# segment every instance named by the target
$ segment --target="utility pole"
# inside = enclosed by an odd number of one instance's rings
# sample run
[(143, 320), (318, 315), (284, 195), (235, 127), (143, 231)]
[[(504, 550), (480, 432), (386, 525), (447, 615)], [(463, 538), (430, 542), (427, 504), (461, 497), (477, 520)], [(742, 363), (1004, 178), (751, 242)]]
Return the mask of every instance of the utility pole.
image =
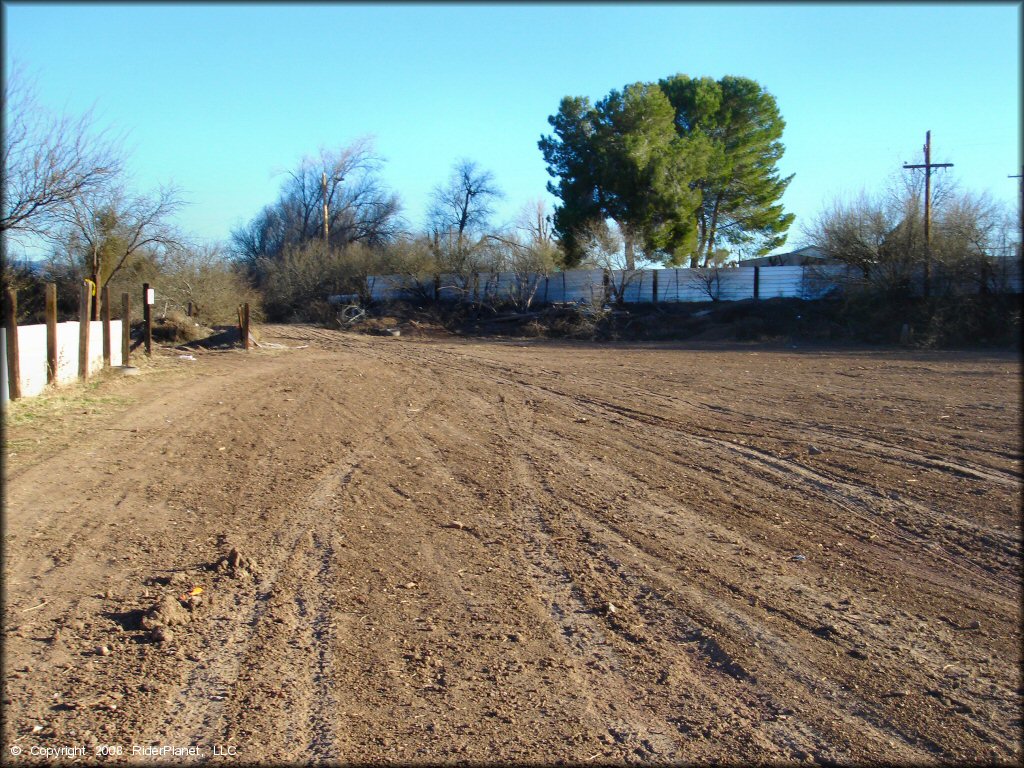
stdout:
[(933, 168), (941, 168), (952, 167), (953, 163), (931, 163), (931, 152), (930, 129), (926, 133), (926, 142), (924, 146), (924, 152), (925, 160), (924, 164), (904, 164), (904, 169), (925, 169), (925, 189), (924, 216), (925, 238), (926, 242), (925, 251), (925, 263), (923, 292), (925, 299), (929, 297), (930, 289), (931, 244), (930, 233), (931, 206), (930, 195), (930, 179)]
[(328, 218), (327, 175), (325, 171), (322, 175), (322, 187), (323, 209), (323, 234), (325, 245), (328, 243), (329, 228)]
[(1018, 256), (1020, 261), (1021, 273), (1021, 279), (1024, 280), (1024, 166), (1022, 166), (1020, 174), (1007, 176), (1010, 178), (1020, 179), (1019, 183), (1021, 196), (1019, 213), (1020, 241), (1018, 245)]

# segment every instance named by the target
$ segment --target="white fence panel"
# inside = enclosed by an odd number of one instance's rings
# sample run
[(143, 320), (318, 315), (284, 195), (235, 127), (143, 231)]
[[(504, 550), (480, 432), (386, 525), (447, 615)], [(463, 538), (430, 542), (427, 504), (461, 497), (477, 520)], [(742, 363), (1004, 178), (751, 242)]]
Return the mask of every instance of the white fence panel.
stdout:
[[(45, 388), (47, 379), (46, 360), (46, 324), (18, 326), (19, 363), (21, 392), (23, 397), (39, 395)], [(76, 380), (78, 373), (78, 353), (80, 325), (77, 321), (57, 323), (57, 383), (65, 383)], [(91, 321), (89, 325), (89, 373), (101, 370), (103, 366), (102, 321)], [(111, 365), (118, 366), (122, 365), (121, 344), (121, 320), (111, 321)], [(4, 328), (0, 371), (2, 375), (2, 399), (5, 403), (9, 399), (6, 348), (7, 330)]]
[(790, 297), (799, 297), (803, 294), (804, 282), (804, 268), (800, 266), (759, 267), (759, 298), (764, 299)]
[[(849, 272), (849, 268), (844, 265), (821, 265), (806, 267), (772, 267), (771, 270), (788, 269), (802, 269), (802, 289), (795, 296), (806, 299), (822, 298), (835, 290)], [(764, 282), (765, 269), (762, 267), (762, 287)], [(765, 298), (772, 297), (762, 291), (761, 296)]]
[(718, 296), (719, 300), (726, 301), (735, 301), (753, 298), (753, 268), (728, 268), (718, 270), (720, 281)]
[(532, 304), (545, 302), (544, 293), (546, 281), (546, 276), (539, 273), (532, 273), (521, 276), (516, 285), (516, 300), (520, 303), (524, 305), (528, 303)]
[(604, 294), (603, 272), (600, 268), (591, 270), (572, 270), (561, 273), (563, 278), (564, 292), (563, 301), (599, 301)]
[(720, 285), (715, 284), (712, 272), (703, 270), (686, 268), (664, 269), (659, 276), (659, 301), (672, 302), (706, 302), (711, 301), (711, 292), (720, 290)]
[(546, 301), (550, 303), (561, 302), (565, 302), (565, 272), (556, 272), (548, 276), (546, 283)]
[(498, 284), (500, 277), (498, 273), (478, 273), (471, 289), (471, 296), (474, 301), (489, 300), (496, 297)]
[(439, 281), (440, 287), (438, 294), (439, 300), (454, 300), (470, 298), (472, 294), (473, 284), (472, 276), (464, 278), (454, 274), (442, 274)]
[(412, 291), (407, 290), (407, 281), (398, 275), (390, 275), (386, 276), (373, 276), (368, 279), (368, 286), (371, 299), (375, 301), (389, 301), (411, 297)]
[[(538, 303), (597, 301), (605, 296), (604, 273), (601, 269), (580, 269), (553, 273), (545, 277), (518, 277), (513, 273), (482, 273), (467, 280), (451, 275), (441, 275), (440, 298), (449, 300), (466, 299), (524, 300), (536, 284), (533, 302)], [(754, 267), (740, 267), (715, 270), (680, 268), (658, 269), (658, 302), (709, 302), (714, 297), (725, 302), (754, 298)], [(758, 268), (758, 296), (763, 299), (780, 298), (815, 299), (826, 295), (840, 285), (849, 268), (841, 265), (783, 266)], [(638, 270), (630, 274), (620, 269), (609, 272), (610, 288), (621, 291), (627, 304), (653, 301), (653, 270)], [(371, 295), (374, 300), (414, 298), (418, 292), (411, 289), (413, 282), (393, 275), (369, 278)], [(1014, 293), (1020, 293), (1022, 284), (1020, 266), (1014, 263), (998, 270), (991, 280), (999, 288), (1005, 286)], [(433, 277), (422, 279), (420, 295), (433, 296)]]
[(509, 272), (497, 273), (496, 278), (496, 294), (499, 300), (506, 300), (510, 299), (517, 294), (519, 287), (518, 277), (515, 273)]
[(1003, 289), (1012, 293), (1022, 293), (1022, 266), (1019, 260), (1015, 259), (1000, 259), (993, 270), (994, 274), (991, 280), (991, 284), (998, 289)]
[(610, 282), (616, 292), (621, 291), (623, 301), (627, 303), (638, 303), (651, 302), (653, 298), (653, 283), (652, 270), (612, 270), (610, 274)]

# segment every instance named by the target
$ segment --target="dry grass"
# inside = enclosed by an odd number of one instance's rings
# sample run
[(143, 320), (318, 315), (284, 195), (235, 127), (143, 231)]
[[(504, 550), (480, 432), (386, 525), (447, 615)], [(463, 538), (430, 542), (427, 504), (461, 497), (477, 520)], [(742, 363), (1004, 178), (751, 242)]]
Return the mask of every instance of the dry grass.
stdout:
[(152, 358), (139, 351), (132, 354), (131, 365), (138, 368), (138, 375), (128, 376), (112, 371), (103, 371), (92, 375), (88, 382), (77, 381), (46, 389), (39, 395), (5, 403), (3, 413), (5, 466), (8, 471), (15, 469), (24, 462), (57, 452), (71, 446), (78, 437), (92, 430), (103, 428), (103, 423), (136, 401), (133, 391), (139, 382), (155, 375), (173, 377), (192, 374), (190, 370), (157, 350)]

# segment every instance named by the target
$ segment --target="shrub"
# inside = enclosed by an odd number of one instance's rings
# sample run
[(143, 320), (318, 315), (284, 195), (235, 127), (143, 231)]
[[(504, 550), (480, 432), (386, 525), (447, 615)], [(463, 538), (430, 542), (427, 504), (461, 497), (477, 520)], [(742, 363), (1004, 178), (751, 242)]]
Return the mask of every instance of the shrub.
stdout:
[(256, 322), (263, 318), (260, 295), (252, 288), (237, 266), (228, 261), (216, 247), (208, 248), (182, 248), (171, 252), (160, 262), (158, 275), (151, 280), (157, 289), (159, 307), (162, 314), (178, 313), (187, 317), (190, 308), (192, 319), (206, 326), (237, 324), (237, 308), (244, 303), (250, 303), (250, 318)]

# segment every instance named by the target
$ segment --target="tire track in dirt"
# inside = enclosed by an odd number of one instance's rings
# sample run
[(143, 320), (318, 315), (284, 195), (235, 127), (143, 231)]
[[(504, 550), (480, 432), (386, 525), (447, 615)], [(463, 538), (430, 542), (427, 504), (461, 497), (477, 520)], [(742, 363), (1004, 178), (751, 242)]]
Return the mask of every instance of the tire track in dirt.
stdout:
[[(699, 447), (719, 447), (746, 459), (745, 471), (757, 467), (782, 480), (796, 480), (865, 522), (871, 523), (876, 529), (887, 528), (890, 533), (908, 544), (919, 544), (926, 538), (919, 534), (910, 536), (880, 518), (879, 504), (893, 504), (892, 500), (855, 485), (832, 478), (796, 463), (766, 453), (750, 446), (740, 446), (727, 440), (697, 435), (679, 423), (639, 410), (590, 396), (586, 396), (542, 385), (527, 385), (573, 401), (591, 406), (594, 414), (623, 416), (633, 422), (656, 428), (658, 432), (669, 433), (685, 443)], [(953, 559), (951, 553), (941, 552), (940, 556), (952, 567), (966, 572), (989, 583), (1004, 586), (1004, 581), (986, 570), (971, 563)], [(939, 524), (941, 518), (926, 507), (903, 499), (894, 503), (924, 516), (935, 524)], [(1009, 535), (994, 533), (1001, 538), (1003, 551), (1014, 552), (1014, 542)], [(960, 581), (948, 580), (943, 586), (962, 586)]]
[[(226, 620), (235, 626), (233, 634), (209, 644), (219, 651), (181, 690), (173, 707), (176, 716), (160, 736), (166, 742), (173, 734), (185, 734), (194, 743), (260, 744), (260, 752), (272, 760), (338, 760), (337, 705), (333, 683), (334, 649), (341, 641), (334, 616), (338, 613), (336, 588), (341, 577), (336, 560), (336, 546), (345, 539), (333, 522), (340, 510), (341, 494), (365, 461), (379, 449), (379, 441), (408, 429), (414, 418), (401, 408), (380, 422), (349, 449), (346, 456), (323, 471), (303, 498), (289, 507), (286, 518), (270, 543), (250, 542), (261, 554), (256, 590), (241, 597)], [(200, 713), (207, 713), (202, 728), (189, 727)], [(263, 719), (274, 712), (274, 729), (266, 729)]]
[[(625, 758), (661, 761), (676, 761), (684, 758), (685, 754), (676, 738), (652, 728), (650, 715), (638, 706), (618, 706), (612, 714), (603, 704), (602, 691), (612, 685), (629, 690), (628, 700), (639, 702), (646, 698), (645, 691), (637, 687), (627, 669), (627, 663), (606, 639), (607, 629), (597, 618), (598, 609), (584, 597), (581, 587), (559, 556), (554, 538), (564, 532), (555, 527), (553, 514), (541, 500), (545, 495), (541, 474), (533, 458), (535, 449), (531, 438), (527, 437), (535, 428), (534, 418), (526, 427), (520, 427), (505, 395), (498, 395), (509, 439), (506, 451), (511, 460), (511, 478), (515, 491), (518, 530), (525, 543), (525, 554), (533, 569), (532, 582), (539, 586), (549, 607), (551, 620), (559, 627), (573, 663), (576, 686), (587, 710), (597, 712), (604, 721), (613, 723), (609, 732), (616, 742), (624, 745), (625, 750), (602, 754), (603, 759)], [(587, 661), (596, 656), (603, 659), (599, 677), (595, 677), (593, 665), (588, 666)], [(617, 680), (610, 684), (607, 678), (611, 674)]]
[[(1024, 474), (997, 469), (961, 459), (956, 461), (873, 440), (846, 428), (833, 426), (825, 429), (797, 418), (782, 419), (768, 415), (745, 413), (734, 408), (666, 394), (649, 388), (618, 382), (613, 379), (599, 379), (574, 372), (573, 380), (601, 390), (615, 390), (645, 402), (663, 402), (671, 406), (695, 410), (709, 411), (718, 417), (727, 416), (741, 419), (748, 424), (753, 418), (761, 423), (773, 425), (782, 432), (841, 439), (834, 447), (850, 451), (850, 446), (861, 447), (870, 458), (888, 460), (896, 463), (907, 462), (924, 468), (948, 472), (957, 476), (1000, 484), (1012, 488), (1019, 488)], [(514, 368), (488, 360), (484, 357), (445, 349), (435, 349), (431, 352), (468, 360), (501, 373), (515, 373), (527, 379), (559, 378), (559, 373), (550, 369), (521, 365)], [(1019, 464), (1022, 458), (1018, 455), (1011, 457)], [(716, 430), (723, 431), (724, 425), (716, 425)]]
[[(797, 463), (767, 453), (750, 446), (743, 448), (730, 441), (708, 436), (708, 429), (695, 425), (685, 427), (676, 421), (620, 404), (520, 378), (506, 378), (498, 376), (496, 382), (542, 390), (578, 403), (593, 406), (600, 412), (619, 415), (631, 420), (674, 432), (684, 439), (696, 439), (694, 432), (705, 433), (704, 439), (739, 454), (752, 463), (759, 464), (778, 476), (790, 475), (807, 482), (838, 503), (851, 502), (868, 514), (855, 512), (866, 520), (879, 515), (873, 511), (872, 503), (894, 504), (922, 515), (935, 524), (938, 516), (925, 506), (906, 499), (883, 498), (879, 494), (833, 477), (828, 477)], [(1014, 475), (960, 463), (941, 461), (880, 442), (853, 438), (854, 446), (866, 446), (875, 450), (869, 457), (876, 459), (903, 461), (948, 471), (956, 475), (1019, 487), (1021, 479)], [(979, 536), (994, 537), (1004, 551), (1012, 554), (1016, 549), (1016, 537), (981, 526), (965, 515), (960, 522), (975, 529)], [(511, 373), (514, 369), (472, 356), (443, 349), (430, 351), (423, 356), (439, 361), (444, 356), (481, 363), (500, 373)], [(966, 569), (980, 578), (991, 579), (991, 573), (970, 563), (962, 564), (947, 556), (947, 560), (953, 567)], [(911, 537), (890, 527), (888, 531), (908, 542), (919, 541), (925, 537), (917, 533)], [(409, 352), (409, 347), (393, 346), (390, 350), (400, 355)], [(579, 380), (600, 384), (599, 380), (581, 376)], [(459, 369), (465, 374), (473, 370), (470, 365)], [(634, 391), (648, 392), (633, 386)], [(692, 405), (691, 401), (683, 401), (687, 406)], [(716, 425), (714, 432), (723, 431)]]
[[(258, 559), (258, 584), (246, 584), (234, 592), (228, 612), (207, 618), (207, 626), (217, 619), (221, 629), (203, 640), (208, 651), (166, 708), (173, 716), (152, 739), (161, 743), (187, 743), (208, 747), (240, 743), (240, 734), (248, 741), (257, 734), (246, 732), (246, 709), (263, 709), (267, 702), (249, 698), (240, 677), (242, 670), (259, 669), (267, 678), (286, 681), (289, 690), (310, 691), (314, 694), (281, 709), (274, 732), (258, 734), (263, 746), (274, 759), (293, 759), (308, 753), (320, 759), (329, 756), (333, 741), (330, 731), (331, 694), (323, 672), (329, 667), (331, 642), (329, 616), (333, 608), (330, 596), (330, 547), (314, 531), (315, 522), (328, 507), (341, 482), (338, 468), (332, 466), (322, 477), (287, 529), (281, 530), (270, 546), (259, 548), (270, 555)], [(267, 661), (288, 659), (269, 676)], [(291, 604), (293, 616), (281, 608), (282, 604)], [(262, 691), (276, 697), (280, 690)], [(284, 746), (292, 753), (276, 752)]]
[[(707, 657), (706, 668), (712, 679), (707, 686), (707, 690), (724, 686), (720, 674), (732, 674), (740, 681), (748, 677), (715, 640), (714, 634), (689, 620), (681, 632), (689, 639), (698, 638), (701, 653)], [(551, 552), (553, 530), (549, 521), (534, 514), (526, 520), (530, 523), (524, 527), (524, 535), (535, 538), (542, 536), (545, 540), (534, 545), (533, 550), (545, 553), (541, 567), (544, 572), (556, 575), (561, 583), (573, 584), (573, 578), (557, 556)], [(531, 482), (527, 478), (535, 478), (539, 472), (535, 466), (526, 467), (532, 464), (530, 457), (535, 454), (536, 435), (532, 435), (530, 443), (524, 442), (513, 418), (505, 405), (505, 419), (511, 434), (519, 438), (520, 450), (513, 449), (513, 456), (519, 456), (516, 474), (520, 484), (530, 489), (527, 495), (531, 502), (538, 496), (536, 479)], [(778, 744), (789, 743), (793, 751), (789, 752), (790, 757), (802, 753), (807, 754), (806, 749), (821, 750), (825, 741), (808, 729), (801, 744), (792, 741), (793, 729), (790, 725), (785, 739), (778, 740)], [(586, 608), (579, 593), (579, 587), (573, 586), (564, 602), (577, 603), (576, 614), (583, 605), (585, 611), (593, 614), (593, 607)], [(706, 619), (708, 624), (721, 626), (730, 622), (723, 622), (719, 617)], [(536, 511), (536, 505), (528, 501), (527, 510)], [(564, 620), (565, 611), (557, 611), (556, 617)], [(635, 641), (629, 638), (631, 634), (627, 629), (625, 636), (630, 643)], [(863, 730), (864, 722), (856, 722), (856, 727)], [(879, 733), (877, 741), (884, 744), (883, 735)], [(609, 664), (613, 672), (620, 664)], [(781, 712), (786, 708), (776, 706), (774, 711)], [(554, 592), (554, 586), (549, 583), (546, 587)], [(499, 396), (503, 404), (507, 403), (507, 398)], [(532, 426), (525, 431), (533, 434)], [(464, 369), (460, 373), (470, 373)]]
[[(935, 526), (943, 523), (939, 516), (925, 506), (906, 499), (895, 501), (836, 478), (830, 478), (794, 462), (775, 457), (751, 447), (742, 448), (726, 440), (706, 436), (704, 446), (714, 443), (744, 457), (750, 464), (757, 465), (782, 480), (795, 479), (816, 490), (826, 498), (876, 528), (883, 528), (908, 544), (920, 545), (928, 536), (919, 534), (908, 535), (891, 523), (885, 523), (880, 506), (897, 506), (915, 513)], [(534, 382), (517, 376), (516, 378), (498, 378), (500, 383), (536, 389), (595, 408), (597, 413), (618, 415), (649, 426), (665, 429), (692, 443), (697, 438), (693, 431), (707, 432), (700, 427), (683, 428), (679, 423), (651, 413), (598, 398)], [(867, 445), (884, 449), (871, 455), (875, 459), (907, 460), (965, 476), (997, 483), (1019, 485), (1021, 481), (1003, 473), (969, 467), (961, 463), (932, 461), (902, 449), (872, 441), (856, 440), (855, 445)], [(1004, 552), (1012, 555), (1016, 549), (1016, 537), (978, 525), (966, 515), (958, 519), (961, 524), (977, 531), (976, 536), (994, 538)], [(942, 550), (937, 553), (952, 567), (964, 571), (987, 582), (999, 584), (1001, 580), (988, 571), (968, 561), (962, 562), (950, 552)], [(481, 361), (486, 366), (501, 373), (514, 372), (509, 367)], [(480, 358), (441, 350), (442, 354), (475, 361)], [(942, 586), (961, 587), (961, 583), (954, 579), (946, 579)], [(391, 347), (398, 354), (407, 353), (409, 346)], [(460, 370), (468, 375), (472, 370), (472, 366), (463, 366)], [(600, 383), (583, 375), (579, 380)]]
[[(4, 731), (24, 745), (53, 743), (87, 727), (104, 739), (235, 744), (240, 762), (583, 761), (1008, 761), (1021, 755), (1010, 735), (1019, 730), (1019, 572), (1002, 561), (1020, 554), (1011, 537), (1009, 467), (988, 467), (964, 446), (949, 461), (989, 476), (919, 466), (886, 447), (945, 462), (925, 449), (928, 382), (916, 382), (902, 436), (861, 434), (862, 417), (801, 431), (828, 406), (842, 418), (850, 387), (798, 418), (746, 416), (729, 400), (745, 383), (728, 382), (713, 396), (735, 411), (719, 412), (681, 354), (662, 383), (635, 353), (588, 348), (558, 361), (551, 349), (363, 338), (306, 328), (269, 329), (265, 337), (310, 345), (305, 350), (200, 356), (196, 369), (211, 376), (161, 395), (161, 407), (136, 408), (123, 426), (152, 426), (158, 444), (112, 434), (87, 436), (86, 449), (135, 464), (106, 484), (93, 473), (73, 487), (86, 493), (62, 510), (58, 464), (83, 472), (84, 457), (66, 452), (17, 476), (13, 594), (25, 636), (12, 638), (5, 690), (15, 703)], [(196, 578), (211, 598), (169, 644), (156, 645), (131, 628), (132, 614), (153, 603), (138, 592), (158, 573), (175, 594)], [(255, 581), (201, 570), (231, 544), (257, 560)], [(994, 406), (964, 427), (1004, 430), (1008, 411)], [(723, 373), (752, 365), (717, 352), (700, 362)], [(805, 460), (792, 455), (794, 442), (824, 442), (825, 457)], [(53, 622), (68, 607), (87, 615), (84, 630)], [(969, 441), (1013, 454), (998, 431)], [(811, 360), (799, 372), (817, 375), (837, 362)], [(957, 493), (985, 490), (962, 510)], [(919, 469), (929, 471), (915, 487), (900, 484)], [(101, 641), (115, 648), (106, 658), (88, 650)], [(1001, 390), (991, 385), (982, 399), (998, 405)], [(53, 642), (45, 630), (64, 625), (65, 637)], [(785, 375), (765, 398), (786, 390)], [(89, 596), (110, 586), (113, 598)], [(35, 608), (40, 593), (56, 599)]]
[[(753, 471), (768, 480), (796, 481), (800, 486), (809, 487), (812, 496), (822, 496), (845, 512), (852, 513), (879, 530), (878, 523), (882, 522), (885, 536), (909, 543), (924, 540), (924, 536), (909, 537), (899, 529), (885, 526), (871, 504), (882, 499), (873, 492), (784, 460), (753, 448), (739, 446), (723, 439), (685, 435), (692, 441), (696, 440), (702, 448), (726, 455), (738, 453), (746, 460), (744, 472)], [(863, 700), (853, 697), (845, 709), (847, 717), (860, 718), (859, 722), (847, 723), (848, 727), (862, 730), (874, 723), (886, 730), (877, 733), (880, 740), (887, 735), (896, 737), (912, 750), (909, 754), (918, 754), (911, 745), (916, 744), (926, 749), (925, 753), (942, 754), (942, 748), (916, 727), (904, 733), (884, 728), (885, 712), (875, 707), (865, 707)], [(541, 390), (568, 401), (576, 408), (582, 404), (592, 405), (605, 414), (614, 413), (656, 428), (654, 437), (666, 428), (663, 419), (647, 413), (555, 388), (540, 386)], [(991, 574), (967, 564), (955, 562), (946, 557), (947, 565), (963, 569), (980, 578), (992, 580)], [(971, 725), (979, 737), (1008, 746), (997, 734), (989, 729)], [(507, 379), (499, 382), (508, 385), (517, 384), (527, 390), (537, 388), (528, 381)], [(918, 575), (935, 580), (934, 568), (922, 568)], [(960, 587), (956, 581), (943, 578), (938, 581), (940, 586)], [(459, 368), (461, 374), (470, 374), (471, 365)], [(678, 425), (671, 425), (667, 430), (678, 432)], [(869, 643), (882, 639), (868, 636)], [(508, 373), (508, 368), (501, 368), (499, 373)], [(741, 629), (739, 634), (749, 631)]]
[[(707, 679), (698, 685), (692, 676), (683, 684), (705, 691), (731, 691), (726, 700), (754, 702), (758, 710), (778, 715), (794, 711), (781, 701), (804, 700), (795, 710), (813, 710), (824, 686), (826, 695), (842, 703), (842, 708), (832, 714), (841, 714), (846, 728), (873, 742), (879, 754), (895, 755), (889, 741), (895, 738), (903, 743), (902, 760), (922, 756), (913, 746), (915, 740), (884, 724), (881, 718), (872, 718), (857, 711), (865, 709), (865, 701), (854, 695), (843, 696), (838, 686), (819, 683), (821, 672), (810, 665), (801, 650), (797, 650), (779, 635), (764, 631), (756, 621), (729, 607), (727, 598), (709, 600), (705, 590), (696, 590), (663, 575), (666, 551), (629, 538), (623, 527), (594, 509), (573, 504), (578, 510), (578, 520), (600, 521), (600, 536), (606, 539), (610, 531), (613, 544), (629, 550), (629, 557), (640, 570), (638, 577), (627, 573), (618, 557), (610, 557), (607, 546), (597, 553), (627, 590), (621, 604), (640, 604), (646, 630), (639, 634), (619, 624), (618, 628), (628, 643), (647, 643), (660, 630), (672, 625), (681, 642), (694, 644), (702, 663), (689, 667), (688, 672)], [(801, 754), (828, 754), (828, 724), (789, 714), (785, 728), (767, 728), (777, 749), (790, 760)], [(765, 669), (781, 668), (782, 674), (772, 674), (789, 693), (779, 699), (759, 691), (754, 673), (742, 667), (717, 638), (724, 636), (745, 637), (773, 653)], [(587, 530), (579, 534), (567, 533), (565, 540), (592, 540), (594, 534)], [(754, 731), (761, 725), (756, 716), (749, 715), (743, 729)], [(548, 448), (546, 452), (557, 456), (560, 452)], [(803, 688), (789, 685), (795, 679)], [(722, 675), (733, 677), (735, 681), (726, 681)], [(526, 455), (536, 455), (535, 449)]]

